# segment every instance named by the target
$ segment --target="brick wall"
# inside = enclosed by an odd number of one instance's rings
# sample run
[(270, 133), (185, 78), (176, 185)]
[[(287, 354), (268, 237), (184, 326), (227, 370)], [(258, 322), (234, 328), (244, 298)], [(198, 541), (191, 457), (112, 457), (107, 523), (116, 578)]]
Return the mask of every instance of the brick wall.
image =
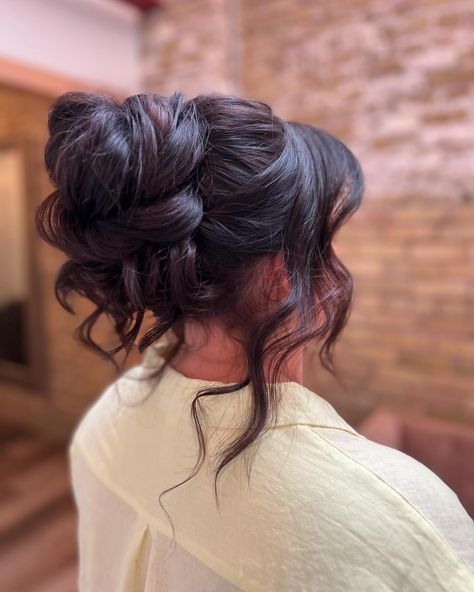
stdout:
[(237, 91), (238, 64), (240, 37), (238, 26), (238, 3), (226, 0), (180, 0), (176, 2), (166, 2), (163, 10), (154, 11), (150, 17), (144, 19), (142, 42), (143, 56), (144, 86), (150, 90), (158, 88), (162, 94), (170, 94), (176, 90), (181, 90), (192, 96), (203, 90), (232, 93)]
[[(342, 384), (321, 368), (308, 351), (306, 383), (333, 402), (347, 419), (358, 420), (378, 403), (474, 424), (474, 240), (474, 169), (469, 163), (473, 146), (473, 72), (474, 42), (471, 34), (474, 10), (470, 2), (433, 0), (429, 2), (346, 0), (345, 4), (296, 0), (181, 0), (166, 3), (143, 21), (144, 90), (167, 94), (178, 89), (189, 95), (216, 90), (265, 100), (283, 117), (317, 124), (342, 137), (360, 158), (367, 177), (367, 193), (362, 207), (335, 239), (338, 252), (355, 277), (355, 298), (350, 322), (336, 348), (336, 362)], [(62, 256), (33, 237), (38, 287), (35, 297), (41, 302), (46, 392), (31, 392), (1, 381), (2, 415), (59, 433), (66, 430), (114, 375), (111, 367), (76, 343), (71, 334), (91, 306), (77, 298), (78, 316), (73, 318), (60, 308), (52, 294), (53, 281)], [(28, 147), (29, 198), (32, 209), (51, 189), (42, 165), (47, 111), (52, 98), (3, 87), (0, 91), (0, 141), (16, 134)], [(104, 322), (96, 335), (102, 340), (110, 338), (111, 330)]]
[(338, 252), (355, 277), (355, 297), (351, 320), (335, 350), (343, 387), (307, 355), (307, 384), (331, 400), (348, 418), (360, 418), (376, 403), (474, 423), (474, 169), (472, 165), (474, 109), (474, 8), (471, 2), (459, 0), (347, 0), (343, 3), (295, 0), (163, 1), (163, 8), (149, 17), (144, 30), (145, 89), (165, 94), (178, 89), (190, 96), (211, 90), (225, 90), (268, 102), (280, 116), (321, 126), (347, 142), (362, 162), (368, 186), (363, 206), (336, 238)]
[(307, 367), (309, 381), (317, 389), (330, 394), (336, 404), (357, 414), (357, 407), (370, 408), (379, 401), (387, 406), (470, 423), (474, 422), (474, 326), (472, 315), (474, 308), (474, 208), (472, 203), (457, 200), (411, 198), (368, 199), (362, 208), (342, 230), (336, 242), (339, 255), (353, 273), (355, 285), (353, 310), (346, 331), (336, 348), (338, 365), (348, 386), (346, 391), (338, 387), (327, 373), (316, 370), (313, 377), (310, 362)]
[(472, 137), (474, 73), (473, 6), (464, 0), (414, 0), (347, 0), (342, 3), (318, 1), (314, 2), (242, 0), (241, 17), (243, 34), (242, 65), (243, 92), (266, 100), (284, 117), (317, 123), (348, 140), (363, 162), (368, 184), (368, 197), (382, 198), (396, 196), (433, 197), (457, 199), (474, 191), (474, 171), (471, 159)]

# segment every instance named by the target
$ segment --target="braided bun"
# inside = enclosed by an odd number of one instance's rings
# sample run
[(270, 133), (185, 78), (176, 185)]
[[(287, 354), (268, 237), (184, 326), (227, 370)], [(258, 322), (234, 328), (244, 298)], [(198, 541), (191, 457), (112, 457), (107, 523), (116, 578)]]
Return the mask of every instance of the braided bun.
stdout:
[[(75, 291), (95, 303), (98, 309), (79, 326), (76, 334), (83, 343), (112, 360), (115, 353), (132, 347), (146, 311), (152, 311), (158, 324), (139, 341), (140, 352), (169, 330), (179, 318), (225, 317), (233, 326), (255, 314), (260, 289), (254, 265), (258, 259), (284, 251), (293, 281), (298, 281), (292, 307), (297, 307), (304, 295), (305, 302), (312, 303), (312, 278), (339, 268), (322, 259), (335, 230), (359, 203), (361, 182), (358, 166), (352, 154), (338, 141), (318, 128), (285, 122), (273, 114), (269, 106), (262, 102), (214, 93), (186, 100), (180, 92), (167, 97), (155, 94), (138, 94), (121, 101), (97, 93), (70, 92), (58, 97), (49, 110), (48, 124), (50, 136), (45, 148), (45, 166), (55, 190), (42, 202), (36, 213), (36, 226), (41, 237), (69, 257), (59, 270), (55, 286), (56, 297), (66, 310), (73, 311), (67, 297)], [(112, 319), (121, 344), (107, 353), (91, 338), (92, 327), (103, 312)], [(345, 303), (334, 304), (332, 293), (321, 297), (331, 315)], [(332, 288), (340, 278), (327, 278)]]
[[(121, 104), (112, 98), (92, 93), (72, 92), (59, 97), (50, 109), (48, 124), (50, 135), (45, 151), (45, 164), (52, 183), (58, 188), (54, 198), (57, 219), (64, 225), (78, 228), (78, 232), (64, 239), (78, 239), (84, 248), (89, 240), (93, 255), (97, 250), (95, 240), (103, 237), (105, 244), (112, 237), (121, 237), (110, 245), (119, 259), (145, 241), (166, 245), (190, 235), (199, 224), (202, 217), (202, 203), (193, 186), (194, 174), (205, 153), (207, 131), (205, 122), (198, 117), (193, 103), (185, 101), (181, 94), (175, 93), (169, 100), (157, 95), (136, 95), (128, 98)], [(50, 235), (51, 243), (58, 238)]]

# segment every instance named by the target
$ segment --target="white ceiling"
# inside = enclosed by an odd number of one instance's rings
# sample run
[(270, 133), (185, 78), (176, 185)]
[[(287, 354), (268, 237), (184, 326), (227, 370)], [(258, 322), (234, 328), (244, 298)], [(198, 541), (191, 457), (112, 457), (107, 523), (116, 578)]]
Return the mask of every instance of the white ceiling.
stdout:
[(92, 85), (98, 84), (122, 94), (131, 94), (140, 90), (140, 11), (132, 6), (112, 0), (0, 0), (0, 56), (55, 73)]

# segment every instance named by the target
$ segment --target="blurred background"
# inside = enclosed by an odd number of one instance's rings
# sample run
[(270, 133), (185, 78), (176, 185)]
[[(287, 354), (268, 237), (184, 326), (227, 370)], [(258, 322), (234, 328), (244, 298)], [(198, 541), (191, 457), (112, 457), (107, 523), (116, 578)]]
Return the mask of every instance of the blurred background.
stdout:
[[(81, 414), (115, 376), (113, 368), (77, 344), (72, 331), (91, 308), (87, 302), (76, 299), (77, 317), (68, 315), (55, 301), (52, 286), (63, 256), (41, 242), (35, 234), (32, 217), (36, 206), (52, 189), (42, 164), (48, 108), (56, 96), (68, 90), (96, 90), (123, 97), (139, 92), (171, 93), (177, 89), (190, 98), (201, 92), (217, 91), (263, 100), (282, 118), (315, 124), (342, 138), (358, 156), (365, 172), (367, 188), (362, 207), (336, 237), (335, 249), (354, 277), (354, 300), (351, 319), (335, 350), (339, 380), (321, 368), (313, 351), (306, 352), (305, 384), (328, 400), (351, 425), (372, 439), (401, 450), (423, 462), (453, 489), (469, 513), (474, 517), (474, 30), (474, 4), (466, 0), (133, 0), (1, 0), (0, 13), (0, 590), (7, 592), (68, 592), (76, 589), (76, 516), (70, 488), (65, 446)], [(114, 339), (106, 323), (100, 326), (103, 342)]]

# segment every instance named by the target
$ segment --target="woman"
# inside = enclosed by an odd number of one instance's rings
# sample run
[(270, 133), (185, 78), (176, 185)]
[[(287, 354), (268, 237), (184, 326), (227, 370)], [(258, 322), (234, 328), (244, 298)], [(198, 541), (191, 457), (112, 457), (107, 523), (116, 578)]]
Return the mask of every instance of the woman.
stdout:
[[(265, 103), (216, 93), (185, 100), (180, 92), (168, 97), (140, 93), (121, 102), (108, 96), (80, 92), (61, 95), (51, 107), (45, 163), (56, 189), (39, 207), (36, 222), (41, 237), (68, 255), (55, 283), (59, 303), (72, 312), (67, 296), (74, 291), (91, 300), (97, 308), (77, 329), (83, 343), (112, 361), (122, 351), (126, 358), (136, 342), (145, 359), (108, 386), (78, 425), (69, 448), (74, 493), (79, 513), (80, 592), (159, 591), (298, 591), (337, 592), (474, 591), (474, 525), (453, 491), (430, 470), (406, 454), (368, 440), (346, 423), (328, 402), (302, 385), (302, 351), (307, 342), (318, 341), (321, 363), (333, 373), (332, 349), (348, 318), (352, 293), (352, 278), (331, 245), (336, 232), (360, 205), (364, 185), (358, 161), (340, 141), (316, 127), (281, 120)], [(107, 352), (92, 338), (93, 325), (102, 314), (113, 320), (119, 346)]]

